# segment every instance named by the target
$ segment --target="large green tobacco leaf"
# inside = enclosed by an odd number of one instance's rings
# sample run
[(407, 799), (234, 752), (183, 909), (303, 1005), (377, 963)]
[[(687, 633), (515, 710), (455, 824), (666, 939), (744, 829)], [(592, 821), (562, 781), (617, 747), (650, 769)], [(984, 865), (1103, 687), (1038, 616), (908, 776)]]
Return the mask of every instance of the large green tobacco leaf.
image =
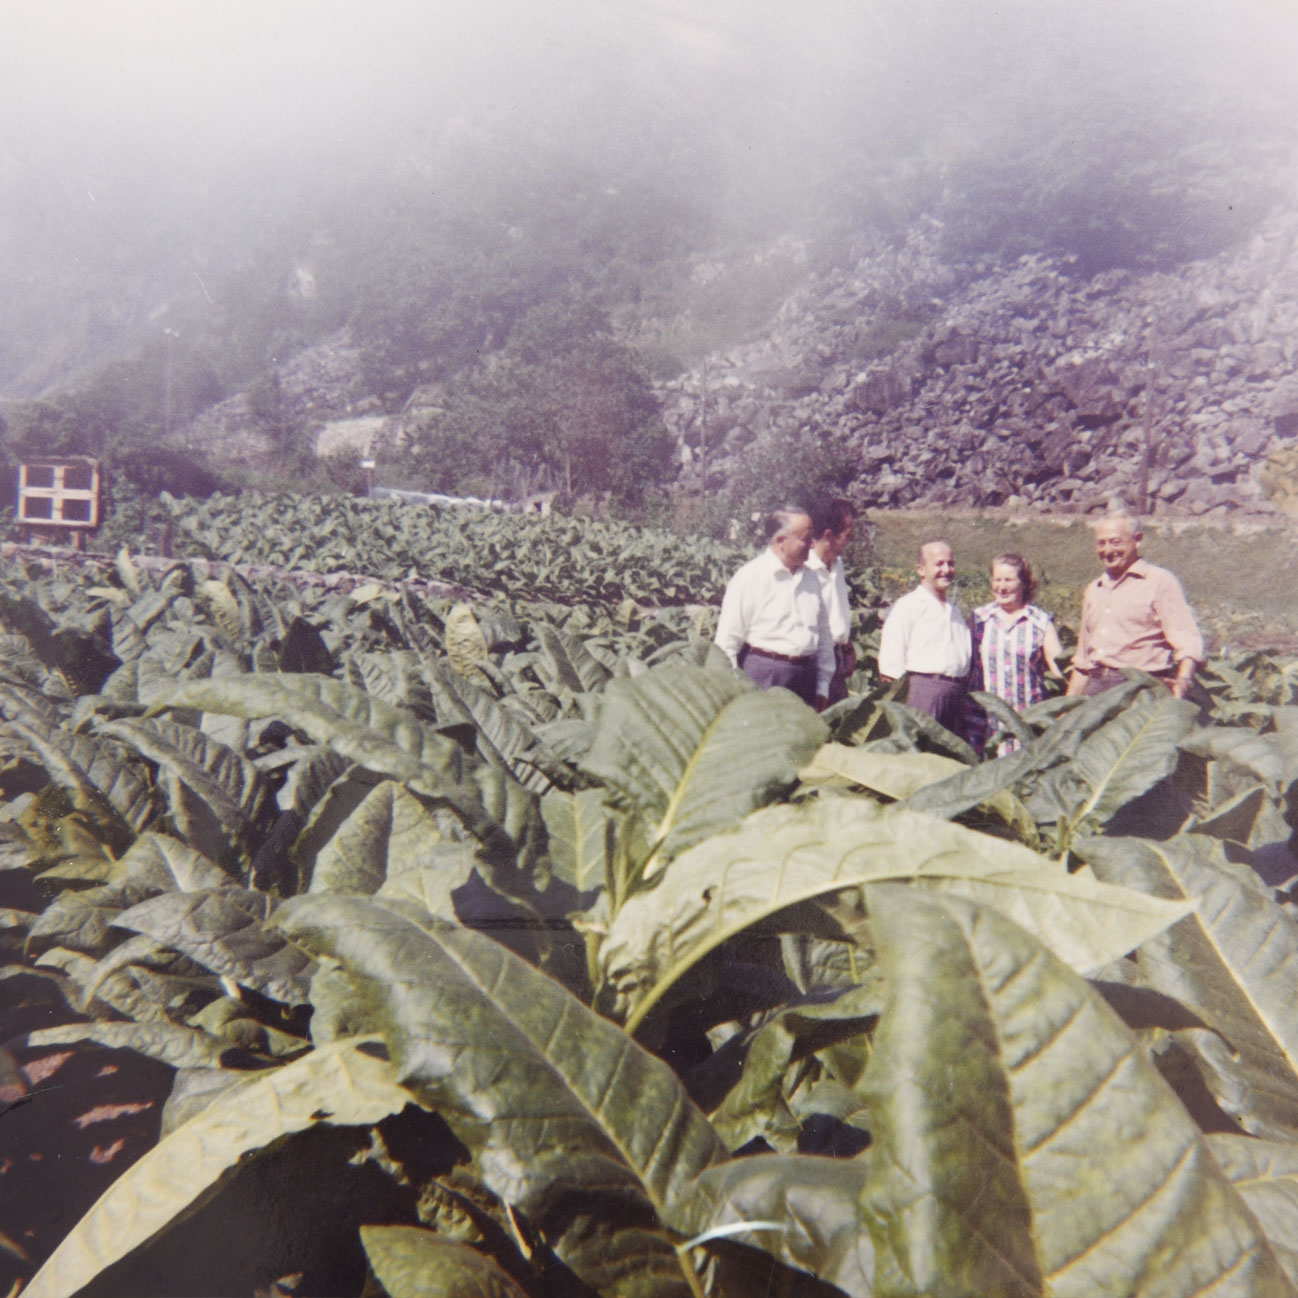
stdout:
[(738, 829), (714, 836), (672, 861), (655, 890), (630, 897), (611, 923), (599, 956), (604, 975), (632, 1031), (673, 983), (706, 954), (737, 933), (795, 903), (865, 883), (890, 879), (916, 879), (997, 905), (1033, 931), (1075, 968), (1096, 968), (1124, 954), (1185, 913), (1185, 907), (1071, 874), (1028, 848), (899, 807), (884, 809), (866, 798), (841, 797), (763, 809), (750, 815)]
[(1166, 931), (1152, 936), (1141, 948), (1135, 972), (1140, 985), (1170, 995), (1215, 1031), (1186, 1034), (1185, 1040), (1206, 1066), (1206, 1081), (1219, 1103), (1249, 1131), (1284, 1138), (1298, 1137), (1298, 949), (1298, 924), (1251, 869), (1228, 861), (1221, 842), (1195, 834), (1162, 842), (1133, 838), (1095, 838), (1078, 845), (1100, 878), (1167, 898), (1192, 901), (1195, 910)]
[(1031, 763), (1031, 757), (981, 763), (972, 767), (953, 758), (927, 752), (887, 752), (832, 743), (824, 746), (800, 775), (804, 783), (815, 785), (828, 779), (845, 780), (906, 803), (907, 807), (947, 819), (982, 803), (1029, 839), (1035, 836), (1035, 825), (1025, 806), (1008, 790), (1018, 777)]
[(338, 959), (381, 1023), (400, 1080), (443, 1116), (473, 1153), (484, 1181), (497, 1196), (520, 1207), (591, 1287), (609, 1294), (688, 1294), (677, 1252), (660, 1230), (674, 1202), (702, 1170), (725, 1156), (724, 1148), (671, 1069), (551, 980), (485, 936), (454, 926), (422, 927), (367, 899), (323, 895), (297, 898), (282, 907), (281, 923), (309, 949)]
[(430, 858), (431, 850), (443, 839), (434, 817), (417, 798), (397, 782), (384, 781), (372, 789), (316, 853), (309, 890), (374, 894), (391, 874), (413, 869)]
[(243, 1084), (223, 1092), (190, 1120), (181, 1124), (122, 1174), (70, 1232), (23, 1292), (31, 1298), (67, 1298), (102, 1271), (167, 1228), (246, 1155), (289, 1134), (325, 1123), (340, 1125), (372, 1124), (402, 1109), (413, 1097), (394, 1081), (391, 1065), (367, 1052), (365, 1043), (349, 1040), (318, 1048), (295, 1062), (250, 1076)]
[(1298, 734), (1290, 728), (1260, 735), (1257, 730), (1238, 727), (1209, 727), (1196, 731), (1181, 742), (1185, 750), (1205, 758), (1219, 760), (1261, 780), (1272, 795), (1278, 798), (1298, 779)]
[(1206, 1138), (1213, 1155), (1252, 1211), (1270, 1240), (1291, 1282), (1298, 1287), (1298, 1143), (1262, 1140), (1227, 1134), (1211, 1134)]
[(299, 673), (257, 673), (231, 677), (188, 682), (154, 703), (152, 710), (194, 708), (252, 718), (280, 716), (318, 742), (327, 744), (350, 759), (396, 778), (414, 780), (434, 771), (459, 778), (458, 745), (421, 723), (413, 714), (383, 702), (350, 685), (329, 678)]
[(156, 893), (174, 891), (196, 891), (213, 889), (231, 885), (233, 880), (219, 866), (190, 847), (164, 834), (150, 831), (141, 835), (119, 861), (116, 874), (122, 881)]
[(28, 935), (30, 942), (56, 944), (94, 955), (100, 955), (121, 937), (111, 929), (122, 911), (143, 899), (144, 889), (127, 886), (105, 885), (84, 890), (64, 889), (44, 910), (30, 927)]
[(438, 662), (422, 664), (422, 674), (429, 687), (439, 720), (443, 725), (461, 722), (473, 729), (478, 750), (484, 757), (507, 770), (525, 787), (541, 793), (547, 791), (556, 781), (570, 779), (571, 773), (542, 750), (531, 730), (520, 721), (512, 711), (470, 680), (457, 678)]
[(125, 760), (125, 753), (117, 744), (97, 742), (89, 737), (59, 729), (39, 730), (18, 722), (0, 728), (0, 733), (15, 736), (25, 743), (43, 764), (52, 783), (69, 792), (75, 808), (89, 818), (101, 840), (117, 851), (123, 851), (153, 814), (153, 802), (148, 782), (139, 769)]
[(155, 719), (148, 721), (123, 720), (103, 724), (100, 729), (156, 764), (161, 782), (167, 790), (171, 817), (187, 841), (221, 860), (239, 861), (260, 788), (260, 777), (255, 767), (237, 752), (193, 726), (179, 725), (169, 720)]
[(505, 828), (486, 811), (479, 791), (462, 782), (461, 750), (455, 742), (422, 723), (411, 713), (382, 702), (345, 683), (311, 675), (266, 673), (189, 682), (153, 704), (155, 709), (196, 708), (251, 718), (281, 716), (314, 739), (359, 765), (407, 783), (450, 806), (471, 832), (506, 856), (515, 848)]
[(610, 681), (592, 745), (581, 766), (650, 821), (659, 863), (736, 822), (795, 781), (797, 772), (821, 746), (828, 731), (816, 715), (787, 691), (758, 692), (736, 674), (675, 666), (655, 669), (636, 678)]
[(408, 1226), (361, 1226), (361, 1239), (372, 1269), (389, 1298), (526, 1298), (526, 1292), (493, 1260), (468, 1245), (445, 1238), (429, 1230)]
[(1213, 1159), (1201, 1133), (1131, 1034), (1092, 987), (996, 911), (953, 897), (885, 885), (867, 890), (872, 926), (890, 990), (865, 1081), (873, 1135), (865, 1202), (876, 1253), (875, 1292), (880, 1298), (996, 1294), (1066, 1298), (1126, 1295), (1292, 1296), (1294, 1292), (1256, 1220)]
[[(0, 717), (7, 721), (17, 721), (35, 727), (39, 732), (59, 726), (60, 711), (38, 691), (25, 682), (6, 677), (0, 677)], [(0, 656), (4, 651), (0, 644)]]
[(1102, 827), (1123, 805), (1149, 790), (1175, 768), (1181, 740), (1192, 730), (1197, 716), (1197, 706), (1167, 694), (1160, 698), (1148, 696), (1094, 732), (1079, 747), (1072, 761), (1052, 768), (1041, 777), (1027, 804), (1039, 821), (1067, 827), (1062, 839), (1065, 845), (1072, 834)]
[(906, 798), (920, 789), (943, 781), (970, 768), (953, 758), (924, 752), (886, 753), (834, 743), (823, 746), (799, 773), (802, 782), (813, 785), (837, 778), (870, 789), (894, 800)]
[(266, 923), (274, 901), (265, 893), (236, 887), (225, 887), (211, 891), (166, 893), (135, 905), (118, 916), (114, 923), (147, 935), (164, 947), (177, 950), (221, 976), (290, 1005), (306, 1003), (311, 970), (309, 958)]
[(160, 767), (170, 768), (219, 814), (240, 821), (252, 811), (260, 791), (260, 778), (256, 767), (239, 753), (197, 728), (155, 718), (149, 721), (123, 720), (101, 724), (100, 730), (132, 747)]
[(572, 794), (554, 791), (542, 797), (541, 808), (547, 830), (552, 866), (558, 876), (581, 892), (605, 887), (608, 882), (614, 835), (614, 816), (605, 803), (603, 790), (591, 789)]
[(772, 1154), (732, 1160), (702, 1173), (680, 1205), (679, 1228), (693, 1237), (715, 1234), (764, 1250), (785, 1263), (819, 1277), (853, 1298), (873, 1298), (873, 1251), (861, 1208), (868, 1165), (864, 1159), (838, 1160), (795, 1154)]

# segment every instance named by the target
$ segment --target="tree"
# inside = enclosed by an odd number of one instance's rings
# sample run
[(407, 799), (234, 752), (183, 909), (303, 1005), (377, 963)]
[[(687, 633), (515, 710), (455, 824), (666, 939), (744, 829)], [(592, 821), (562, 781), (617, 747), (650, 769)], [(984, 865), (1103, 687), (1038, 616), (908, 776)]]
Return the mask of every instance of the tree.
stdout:
[(668, 477), (673, 467), (671, 439), (661, 420), (657, 399), (633, 352), (613, 338), (605, 314), (590, 303), (547, 304), (526, 314), (501, 351), (447, 386), (445, 412), (431, 419), (417, 435), (414, 455), (417, 466), (442, 489), (461, 490), (503, 476), (542, 482), (570, 496), (610, 493), (619, 500), (633, 502)]

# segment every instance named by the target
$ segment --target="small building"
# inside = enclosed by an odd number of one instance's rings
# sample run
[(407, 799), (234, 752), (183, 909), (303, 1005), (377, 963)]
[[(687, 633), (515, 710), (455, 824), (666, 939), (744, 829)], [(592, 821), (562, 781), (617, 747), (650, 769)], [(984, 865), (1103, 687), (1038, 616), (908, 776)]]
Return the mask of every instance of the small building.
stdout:
[(18, 521), (26, 530), (28, 543), (70, 544), (84, 550), (86, 535), (100, 525), (102, 477), (100, 461), (90, 457), (72, 456), (41, 458), (23, 462), (19, 467), (17, 509)]

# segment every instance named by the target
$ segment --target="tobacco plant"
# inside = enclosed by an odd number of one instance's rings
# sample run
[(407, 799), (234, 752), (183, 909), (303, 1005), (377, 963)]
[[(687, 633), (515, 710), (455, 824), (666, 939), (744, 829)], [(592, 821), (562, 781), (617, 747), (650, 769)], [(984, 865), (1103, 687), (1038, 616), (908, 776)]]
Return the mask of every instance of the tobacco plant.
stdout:
[(451, 606), (379, 586), (341, 595), (201, 577), (186, 564), (146, 574), (124, 554), (108, 577), (11, 574), (2, 584), (0, 865), (38, 900), (6, 909), (6, 984), (43, 1025), (7, 1034), (5, 1076), (27, 1114), (40, 1115), (42, 1059), (108, 1048), (148, 1058), (170, 1079), (157, 1133), (41, 1259), (7, 1236), (25, 1295), (218, 1292), (504, 1295), (903, 1295), (1292, 1294), (1298, 1291), (1298, 930), (1290, 905), (1298, 724), (1291, 664), (1265, 659), (1215, 666), (1210, 709), (1174, 699), (1147, 677), (1093, 700), (1052, 700), (1008, 720), (1022, 742), (1010, 757), (985, 760), (895, 701), (861, 694), (819, 717), (786, 693), (759, 693), (718, 658), (687, 613), (608, 618), (568, 609)]

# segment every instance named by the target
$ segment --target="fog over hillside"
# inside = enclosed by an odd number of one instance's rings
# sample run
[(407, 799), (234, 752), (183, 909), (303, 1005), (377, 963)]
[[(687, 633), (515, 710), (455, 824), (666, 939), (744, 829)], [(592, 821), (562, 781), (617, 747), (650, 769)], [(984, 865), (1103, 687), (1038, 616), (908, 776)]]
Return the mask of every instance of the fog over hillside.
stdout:
[[(678, 285), (705, 260), (795, 237), (821, 263), (849, 263), (869, 238), (898, 238), (921, 216), (943, 221), (952, 255), (1043, 251), (1073, 257), (1083, 272), (1119, 265), (1165, 269), (1238, 242), (1286, 194), (1298, 113), (1298, 8), (1289, 0), (1106, 0), (1081, 6), (1048, 0), (785, 3), (781, 0), (677, 0), (350, 4), (329, 0), (58, 1), (0, 9), (0, 34), (10, 70), (0, 92), (0, 398), (10, 402), (77, 389), (108, 364), (144, 363), (118, 386), (159, 388), (134, 427), (166, 432), (343, 325), (353, 340), (406, 328), (379, 320), (394, 282), (413, 297), (488, 298), (472, 267), (494, 268), (523, 241), (529, 264), (500, 291), (516, 300), (463, 325), (428, 325), (404, 376), (368, 387), (390, 409), (421, 383), (453, 377), (472, 354), (503, 345), (515, 320), (538, 303), (572, 303), (576, 284), (630, 339), (650, 336), (654, 316), (678, 313)], [(751, 331), (772, 289), (770, 268), (756, 263), (750, 301), (709, 336), (673, 343), (678, 367)], [(293, 319), (280, 319), (276, 302), (296, 291)]]

